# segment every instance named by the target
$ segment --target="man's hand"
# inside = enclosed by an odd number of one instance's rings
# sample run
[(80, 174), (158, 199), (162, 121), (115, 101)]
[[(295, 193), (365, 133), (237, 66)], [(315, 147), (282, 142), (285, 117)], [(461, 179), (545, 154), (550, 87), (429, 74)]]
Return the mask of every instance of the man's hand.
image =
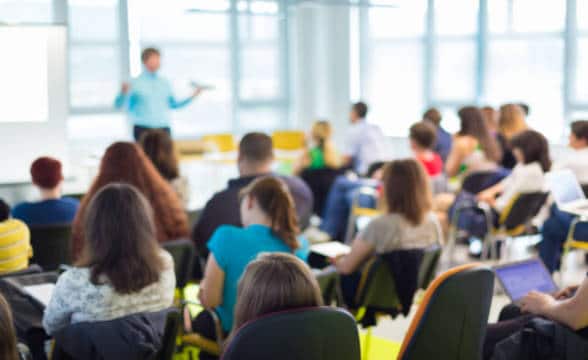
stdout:
[(121, 87), (121, 91), (123, 94), (127, 94), (129, 92), (130, 88), (130, 84), (126, 82), (124, 82)]
[(573, 294), (577, 291), (578, 287), (577, 285), (575, 286), (570, 286), (557, 292), (553, 294), (553, 297), (557, 300), (564, 300), (569, 298), (573, 296)]
[(548, 309), (556, 304), (557, 300), (551, 295), (535, 291), (530, 291), (521, 301), (521, 310), (524, 312), (533, 314), (538, 315), (545, 315)]

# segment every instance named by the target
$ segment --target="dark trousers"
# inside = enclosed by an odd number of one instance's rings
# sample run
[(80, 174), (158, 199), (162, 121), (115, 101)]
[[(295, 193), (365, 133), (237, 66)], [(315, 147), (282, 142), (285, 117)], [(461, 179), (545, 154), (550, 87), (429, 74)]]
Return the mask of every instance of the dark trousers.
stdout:
[[(549, 271), (553, 272), (559, 269), (560, 265), (560, 261), (563, 245), (566, 241), (571, 224), (576, 216), (560, 211), (554, 204), (551, 209), (550, 216), (543, 225), (542, 230), (542, 240), (539, 244), (539, 254)], [(577, 223), (574, 234), (574, 239), (584, 241), (588, 241), (588, 222)]]
[(494, 349), (499, 342), (522, 330), (524, 327), (535, 315), (524, 315), (518, 306), (513, 304), (505, 306), (501, 311), (498, 322), (493, 324), (488, 324), (483, 350), (483, 359), (491, 359), (494, 352)]
[(134, 125), (133, 129), (133, 133), (134, 139), (138, 142), (143, 134), (144, 133), (151, 130), (162, 130), (168, 133), (169, 134), (171, 134), (171, 130), (170, 127), (156, 128), (152, 128), (135, 125)]
[[(209, 311), (201, 311), (192, 321), (192, 328), (193, 332), (197, 333), (207, 339), (215, 341), (217, 340), (215, 325), (213, 318)], [(215, 360), (219, 358), (214, 355), (201, 350), (199, 354), (199, 360)]]

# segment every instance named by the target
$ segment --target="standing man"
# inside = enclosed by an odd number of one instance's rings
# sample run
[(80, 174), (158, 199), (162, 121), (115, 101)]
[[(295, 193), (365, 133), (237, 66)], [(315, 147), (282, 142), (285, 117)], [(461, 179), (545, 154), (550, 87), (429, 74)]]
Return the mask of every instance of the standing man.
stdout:
[(160, 67), (160, 53), (158, 49), (152, 48), (147, 48), (142, 51), (141, 58), (144, 68), (143, 72), (129, 83), (123, 83), (120, 92), (116, 98), (114, 106), (118, 109), (126, 108), (133, 124), (133, 134), (136, 141), (139, 140), (143, 132), (153, 129), (159, 129), (170, 133), (170, 124), (169, 109), (178, 109), (187, 105), (202, 92), (202, 88), (196, 87), (192, 95), (185, 99), (179, 101), (174, 97), (169, 81), (163, 78), (157, 73)]

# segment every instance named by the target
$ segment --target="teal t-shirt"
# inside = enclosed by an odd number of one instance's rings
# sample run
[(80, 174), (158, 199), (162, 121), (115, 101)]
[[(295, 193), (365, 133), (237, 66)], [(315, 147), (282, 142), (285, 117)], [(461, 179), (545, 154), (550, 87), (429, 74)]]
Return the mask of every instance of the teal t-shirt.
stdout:
[[(261, 253), (268, 252), (291, 252), (290, 248), (280, 239), (273, 235), (270, 228), (262, 225), (252, 225), (245, 228), (223, 225), (216, 230), (208, 243), (208, 247), (225, 275), (222, 302), (216, 309), (222, 324), (223, 330), (228, 332), (232, 329), (234, 308), (236, 303), (238, 283), (247, 265)], [(297, 256), (304, 260), (308, 252), (308, 243), (301, 239), (301, 248), (296, 251)]]

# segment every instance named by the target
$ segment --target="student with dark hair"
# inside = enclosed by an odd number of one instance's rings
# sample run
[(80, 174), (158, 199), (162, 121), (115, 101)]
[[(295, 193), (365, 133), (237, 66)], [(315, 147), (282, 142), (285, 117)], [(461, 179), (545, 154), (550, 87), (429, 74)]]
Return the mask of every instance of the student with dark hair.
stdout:
[(156, 231), (156, 237), (159, 242), (163, 242), (186, 237), (189, 233), (187, 216), (180, 200), (172, 188), (159, 173), (140, 147), (136, 143), (124, 142), (116, 142), (107, 148), (102, 159), (98, 173), (90, 188), (82, 200), (80, 207), (73, 224), (72, 233), (72, 247), (74, 258), (79, 258), (85, 242), (85, 228), (83, 223), (89, 203), (97, 192), (106, 185), (119, 182), (131, 185), (138, 189), (148, 200), (155, 215), (154, 219)]
[(67, 224), (71, 223), (74, 219), (80, 203), (77, 199), (66, 197), (62, 197), (62, 185), (63, 181), (62, 166), (61, 162), (56, 159), (48, 157), (40, 157), (33, 162), (31, 166), (30, 171), (32, 182), (38, 189), (42, 200), (34, 202), (24, 202), (15, 206), (12, 211), (12, 216), (17, 219), (21, 220), (30, 226), (38, 225)]
[(430, 124), (426, 122), (422, 122), (412, 125), (409, 131), (409, 140), (412, 151), (416, 158), (424, 167), (428, 175), (432, 178), (441, 175), (443, 170), (443, 163), (440, 156), (432, 150), (436, 142), (436, 137), (435, 128)]
[(29, 266), (29, 260), (32, 256), (32, 248), (30, 244), (30, 233), (26, 224), (19, 220), (10, 218), (10, 206), (0, 198), (0, 275), (25, 269)]
[(235, 309), (233, 332), (245, 324), (268, 314), (300, 308), (318, 307), (323, 305), (323, 300), (319, 286), (315, 277), (308, 265), (296, 257), (286, 253), (265, 253), (258, 256), (254, 261), (250, 262), (239, 282), (237, 301)]
[[(299, 231), (293, 199), (283, 181), (274, 177), (262, 177), (253, 181), (239, 192), (241, 218), (244, 228), (224, 225), (217, 229), (208, 244), (210, 252), (198, 296), (202, 305), (209, 309), (214, 309), (220, 319), (223, 331), (227, 334), (233, 327), (233, 317), (235, 304), (237, 300), (237, 283), (248, 264), (262, 252), (273, 252), (294, 253), (301, 247), (297, 238)], [(195, 318), (191, 326), (194, 331), (210, 339), (216, 339), (215, 326), (209, 313), (204, 311)], [(209, 354), (201, 351), (200, 359), (210, 358)]]
[(445, 169), (448, 176), (452, 177), (461, 174), (469, 174), (473, 172), (494, 170), (498, 167), (497, 163), (501, 160), (502, 155), (499, 147), (495, 139), (489, 132), (482, 114), (478, 108), (471, 106), (467, 106), (459, 110), (458, 114), (460, 119), (460, 131), (455, 135), (452, 148), (445, 165)]
[(140, 312), (153, 312), (162, 310), (172, 305), (175, 287), (175, 277), (173, 260), (169, 254), (158, 246), (153, 211), (146, 198), (135, 188), (129, 185), (112, 182), (95, 193), (89, 202), (84, 214), (83, 223), (85, 238), (83, 255), (73, 268), (66, 270), (59, 278), (43, 317), (43, 326), (49, 335), (72, 323), (108, 320)]
[(190, 96), (181, 100), (177, 100), (173, 94), (172, 87), (168, 80), (160, 76), (158, 72), (161, 62), (161, 54), (158, 49), (149, 47), (143, 50), (141, 56), (141, 60), (143, 64), (143, 72), (129, 83), (123, 83), (120, 92), (117, 96), (114, 104), (117, 109), (127, 109), (133, 125), (133, 132), (135, 140), (139, 140), (143, 132), (152, 129), (160, 129), (170, 133), (170, 120), (169, 109), (178, 109), (186, 106), (204, 90), (200, 87), (196, 87)]
[(19, 360), (19, 354), (17, 344), (17, 340), (12, 313), (9, 305), (1, 293), (0, 295), (0, 359), (7, 360)]
[(452, 136), (446, 131), (441, 127), (442, 116), (441, 112), (436, 108), (429, 108), (423, 115), (423, 121), (431, 123), (436, 129), (436, 141), (433, 149), (436, 153), (440, 155), (444, 163), (446, 161), (451, 149), (452, 145)]
[[(442, 242), (440, 228), (436, 217), (432, 210), (432, 197), (429, 181), (421, 165), (413, 159), (393, 161), (385, 166), (383, 178), (383, 198), (385, 214), (373, 219), (367, 226), (353, 241), (350, 254), (338, 259), (333, 259), (334, 265), (339, 273), (346, 275), (356, 274), (360, 268), (374, 253), (383, 254), (395, 250), (405, 249), (424, 248)], [(354, 297), (359, 283), (359, 276), (347, 276), (342, 279), (343, 296), (348, 306), (352, 306)]]
[(144, 133), (139, 140), (140, 145), (147, 156), (152, 162), (163, 178), (168, 181), (179, 197), (185, 208), (189, 202), (189, 186), (187, 178), (180, 175), (178, 160), (173, 141), (171, 137), (167, 132), (160, 130), (151, 130)]
[(366, 119), (368, 111), (368, 107), (364, 102), (359, 102), (352, 105), (349, 116), (351, 124), (348, 130), (345, 143), (343, 166), (349, 166), (360, 175), (364, 175), (369, 167), (372, 163), (389, 159), (391, 155), (382, 130), (376, 125), (368, 123)]
[[(544, 223), (541, 230), (543, 240), (539, 244), (539, 253), (541, 258), (549, 270), (553, 272), (559, 269), (562, 249), (564, 243), (567, 239), (571, 224), (576, 216), (562, 211), (554, 204), (550, 210), (550, 215)], [(554, 169), (567, 169), (571, 170), (582, 185), (588, 185), (588, 121), (584, 120), (576, 121), (571, 124), (571, 131), (569, 139), (569, 146), (571, 151), (554, 164)], [(588, 238), (588, 225), (584, 222), (579, 222), (576, 227), (573, 236), (577, 239), (584, 239)]]
[[(239, 146), (237, 163), (239, 172), (239, 178), (230, 180), (226, 189), (215, 194), (206, 204), (199, 219), (192, 232), (192, 239), (204, 257), (208, 252), (206, 245), (216, 229), (223, 225), (241, 226), (242, 223), (239, 210), (239, 191), (260, 177), (271, 175), (274, 158), (273, 146), (271, 137), (265, 134), (253, 132), (245, 135), (241, 140)], [(293, 198), (299, 222), (303, 224), (309, 219), (313, 208), (313, 198), (311, 190), (302, 180), (297, 177), (280, 176), (279, 178), (286, 183)]]

